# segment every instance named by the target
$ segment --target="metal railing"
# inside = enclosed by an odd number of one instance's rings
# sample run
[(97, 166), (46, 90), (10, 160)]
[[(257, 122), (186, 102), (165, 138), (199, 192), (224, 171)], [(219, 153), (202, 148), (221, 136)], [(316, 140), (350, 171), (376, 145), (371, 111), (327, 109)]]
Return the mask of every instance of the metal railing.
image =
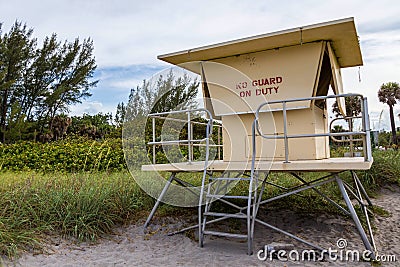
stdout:
[[(353, 138), (353, 134), (347, 137), (349, 138), (342, 138), (347, 136), (346, 134), (341, 135), (342, 139), (337, 139), (338, 136), (331, 136), (331, 140), (334, 142), (339, 143), (349, 143), (350, 157), (354, 157), (354, 143), (358, 142), (362, 142), (364, 140), (361, 138)], [(342, 120), (346, 121), (348, 123), (350, 132), (353, 131), (354, 122), (352, 121), (355, 119), (362, 119), (362, 116), (347, 116), (343, 117), (339, 117), (334, 119), (330, 122), (329, 129), (332, 130), (332, 126), (335, 121)]]
[[(152, 118), (152, 141), (147, 143), (147, 144), (152, 146), (153, 160), (153, 164), (156, 164), (156, 149), (158, 146), (171, 145), (184, 145), (188, 147), (188, 155), (187, 160), (190, 164), (194, 159), (193, 147), (196, 146), (201, 147), (205, 147), (206, 151), (206, 157), (210, 156), (209, 155), (209, 151), (210, 147), (217, 147), (218, 158), (221, 159), (221, 150), (222, 146), (221, 141), (222, 125), (215, 124), (211, 113), (207, 109), (203, 108), (196, 109), (184, 110), (165, 112), (148, 114), (148, 118)], [(157, 137), (156, 134), (156, 119), (167, 120), (176, 122), (187, 123), (187, 139), (169, 140), (164, 140), (156, 141)], [(206, 131), (205, 138), (199, 139), (194, 139), (193, 133), (194, 133), (193, 125), (202, 125), (206, 126)], [(205, 112), (209, 119), (207, 123), (194, 121), (192, 114), (199, 112)], [(210, 144), (209, 140), (214, 128), (217, 128), (217, 144)], [(185, 112), (187, 115), (186, 119), (182, 119), (178, 118), (170, 117), (170, 115), (180, 114), (184, 114)], [(159, 137), (162, 138), (162, 135)]]
[[(288, 140), (292, 138), (320, 137), (324, 137), (328, 136), (332, 138), (339, 136), (353, 136), (357, 135), (362, 136), (364, 155), (364, 160), (368, 162), (372, 160), (370, 133), (370, 128), (368, 111), (367, 98), (359, 94), (342, 94), (338, 95), (320, 96), (313, 97), (293, 99), (282, 100), (265, 102), (258, 107), (255, 114), (255, 119), (253, 123), (252, 130), (253, 156), (253, 161), (255, 160), (256, 154), (255, 142), (256, 133), (260, 136), (266, 139), (284, 139), (285, 163), (289, 163), (289, 147)], [(332, 98), (338, 99), (342, 97), (359, 97), (362, 99), (361, 104), (361, 111), (362, 127), (361, 131), (351, 131), (336, 133), (331, 132), (315, 134), (288, 134), (287, 125), (287, 103), (314, 100), (324, 100)], [(283, 122), (283, 136), (277, 135), (271, 135), (263, 134), (260, 128), (260, 113), (271, 112), (277, 111), (275, 110), (262, 110), (264, 107), (273, 104), (282, 104)], [(353, 117), (346, 117), (350, 119)]]

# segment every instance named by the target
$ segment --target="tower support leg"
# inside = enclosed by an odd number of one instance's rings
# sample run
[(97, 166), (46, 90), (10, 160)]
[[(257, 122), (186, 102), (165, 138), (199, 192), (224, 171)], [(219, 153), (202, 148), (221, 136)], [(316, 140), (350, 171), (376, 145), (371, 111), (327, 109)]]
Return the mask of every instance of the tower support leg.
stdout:
[(172, 173), (170, 177), (167, 181), (167, 182), (159, 196), (148, 217), (144, 225), (144, 228), (148, 228), (147, 227), (154, 215), (158, 207), (167, 191), (170, 185), (174, 179), (176, 174), (174, 173)]
[(346, 190), (343, 181), (338, 177), (340, 176), (336, 175), (335, 178), (344, 200), (349, 210), (351, 216), (362, 240), (366, 249), (370, 251), (373, 259), (375, 258), (375, 250), (368, 239), (368, 238), (360, 221), (351, 201), (348, 194)]

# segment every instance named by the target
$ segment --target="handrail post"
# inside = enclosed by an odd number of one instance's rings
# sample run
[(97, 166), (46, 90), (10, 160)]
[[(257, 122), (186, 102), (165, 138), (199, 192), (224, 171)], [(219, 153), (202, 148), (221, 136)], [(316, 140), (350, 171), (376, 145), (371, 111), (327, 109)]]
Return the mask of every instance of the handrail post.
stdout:
[(252, 138), (251, 142), (252, 142), (252, 154), (251, 171), (251, 177), (254, 177), (255, 168), (256, 150), (256, 130), (258, 127), (258, 115), (256, 112), (256, 116), (252, 124)]
[(289, 152), (288, 145), (287, 128), (287, 121), (286, 104), (285, 100), (282, 104), (283, 110), (283, 114), (284, 138), (285, 155), (285, 159), (284, 163), (289, 163)]
[(221, 147), (220, 149), (221, 140), (220, 136), (221, 132), (221, 128), (218, 124), (217, 129), (218, 129), (217, 134), (217, 141), (218, 147), (217, 145), (218, 151), (218, 159), (221, 160)]
[[(354, 148), (353, 137), (351, 134), (349, 137), (350, 143), (349, 148), (350, 146), (350, 157), (354, 157)], [(352, 117), (349, 117), (348, 121), (349, 127), (349, 131), (352, 132), (353, 132), (353, 121)]]
[[(193, 137), (194, 129), (194, 125), (192, 121), (190, 121), (190, 125), (191, 131), (190, 130), (191, 135), (190, 136), (190, 140), (194, 140), (194, 135)], [(194, 159), (194, 150), (193, 152), (194, 146), (194, 142), (192, 142), (191, 151), (191, 161), (195, 160)]]
[(363, 144), (364, 154), (364, 160), (369, 163), (372, 159), (371, 151), (372, 151), (371, 145), (370, 130), (369, 117), (368, 108), (367, 97), (363, 97), (362, 100), (362, 105), (361, 105), (363, 117), (362, 115), (363, 129), (364, 133), (365, 131), (365, 136), (363, 136), (364, 140)]
[(187, 114), (188, 122), (188, 130), (187, 128), (188, 134), (187, 133), (188, 137), (188, 159), (189, 165), (192, 161), (192, 146), (191, 139), (192, 141), (191, 135), (192, 135), (191, 131), (192, 133), (191, 120), (190, 111), (188, 111), (188, 116)]
[(156, 164), (156, 153), (155, 146), (156, 148), (155, 141), (156, 137), (155, 136), (156, 132), (155, 134), (155, 117), (153, 117), (152, 120), (152, 130), (153, 134), (152, 138), (154, 143), (153, 144), (153, 164)]

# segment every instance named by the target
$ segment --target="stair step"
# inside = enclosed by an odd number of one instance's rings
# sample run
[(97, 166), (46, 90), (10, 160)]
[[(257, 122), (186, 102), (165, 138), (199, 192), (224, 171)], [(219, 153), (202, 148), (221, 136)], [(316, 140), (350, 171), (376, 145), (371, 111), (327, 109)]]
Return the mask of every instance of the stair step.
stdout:
[(207, 235), (211, 235), (227, 237), (237, 238), (246, 239), (248, 238), (248, 236), (243, 234), (238, 234), (222, 232), (212, 231), (204, 231), (203, 234)]
[(242, 196), (226, 195), (220, 195), (208, 194), (207, 197), (210, 198), (219, 198), (234, 199), (247, 199), (250, 197), (246, 196)]
[(212, 180), (219, 181), (250, 181), (250, 178), (238, 177), (211, 177), (208, 179)]
[(247, 218), (247, 215), (242, 213), (243, 214), (234, 214), (226, 213), (210, 212), (204, 212), (204, 214), (202, 215), (209, 216), (223, 217), (236, 218), (243, 218), (243, 219)]

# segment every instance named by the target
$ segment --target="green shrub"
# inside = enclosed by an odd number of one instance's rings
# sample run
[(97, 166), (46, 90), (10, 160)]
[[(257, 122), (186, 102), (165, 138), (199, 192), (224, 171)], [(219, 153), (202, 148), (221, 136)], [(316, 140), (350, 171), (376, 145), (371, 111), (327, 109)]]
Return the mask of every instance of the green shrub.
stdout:
[(4, 144), (0, 145), (0, 170), (22, 171), (31, 170), (50, 172), (56, 171), (61, 172), (96, 171), (106, 171), (121, 170), (126, 168), (124, 157), (122, 149), (121, 139), (107, 139), (100, 141), (95, 141), (80, 137), (74, 137), (54, 142), (46, 143), (29, 142), (25, 141), (12, 144)]

